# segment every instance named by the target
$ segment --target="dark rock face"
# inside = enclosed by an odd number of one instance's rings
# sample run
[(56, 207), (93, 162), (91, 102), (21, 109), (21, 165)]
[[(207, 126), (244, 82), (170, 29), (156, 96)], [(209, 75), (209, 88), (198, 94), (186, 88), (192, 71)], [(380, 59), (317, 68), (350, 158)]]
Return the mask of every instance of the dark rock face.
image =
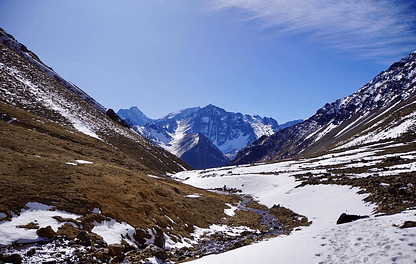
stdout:
[(366, 218), (368, 218), (368, 216), (351, 215), (344, 213), (342, 213), (338, 219), (337, 222), (337, 224), (341, 224), (355, 221), (359, 219)]
[(127, 122), (122, 119), (115, 113), (113, 109), (108, 109), (106, 113), (106, 115), (112, 119), (114, 121), (125, 127), (129, 128), (130, 126)]
[(181, 159), (193, 167), (197, 169), (204, 169), (222, 166), (226, 165), (230, 162), (216, 146), (212, 144), (210, 140), (200, 133), (196, 134), (189, 134), (184, 137), (183, 144), (185, 144), (190, 141), (197, 141), (197, 143), (180, 156)]

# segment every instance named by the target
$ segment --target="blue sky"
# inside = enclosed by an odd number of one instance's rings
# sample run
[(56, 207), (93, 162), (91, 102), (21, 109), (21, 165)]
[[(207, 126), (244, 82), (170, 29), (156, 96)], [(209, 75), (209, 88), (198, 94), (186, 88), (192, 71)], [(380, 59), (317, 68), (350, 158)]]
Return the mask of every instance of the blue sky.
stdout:
[(308, 118), (326, 103), (348, 95), (357, 90), (390, 65), (416, 49), (415, 14), (416, 9), (413, 1), (359, 0), (228, 0), (142, 0), (138, 1), (82, 0), (0, 0), (0, 26), (39, 56), (41, 60), (65, 78), (74, 83), (105, 106), (116, 110), (136, 106), (151, 118), (158, 118), (174, 111), (190, 107), (214, 104), (229, 111), (273, 117), (280, 123), (295, 119)]

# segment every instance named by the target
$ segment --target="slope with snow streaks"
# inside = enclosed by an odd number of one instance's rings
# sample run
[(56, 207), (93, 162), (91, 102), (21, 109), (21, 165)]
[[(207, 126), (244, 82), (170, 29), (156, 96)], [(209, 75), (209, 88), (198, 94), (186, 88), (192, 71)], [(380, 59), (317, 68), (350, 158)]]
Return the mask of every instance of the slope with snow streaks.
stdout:
[[(143, 159), (143, 163), (163, 172), (172, 171), (179, 171), (188, 166), (179, 159), (157, 147), (148, 140), (132, 129), (120, 125), (107, 116), (108, 111), (75, 86), (62, 78), (45, 65), (40, 62), (39, 58), (11, 36), (0, 29), (0, 68), (1, 72), (0, 79), (0, 100), (6, 103), (75, 129), (115, 147), (121, 149), (138, 158), (148, 157), (148, 159)], [(157, 167), (153, 165), (160, 163)]]
[[(290, 157), (294, 157), (300, 154), (307, 155), (326, 150), (346, 144), (345, 147), (351, 146), (355, 144), (364, 144), (385, 138), (398, 138), (404, 135), (413, 135), (415, 123), (412, 113), (415, 109), (414, 105), (416, 100), (416, 51), (390, 66), (387, 70), (382, 72), (356, 92), (347, 97), (338, 100), (321, 108), (313, 116), (301, 123), (255, 142), (239, 153), (234, 162), (237, 164), (280, 159)], [(401, 117), (399, 109), (406, 109), (408, 117)], [(375, 134), (384, 134), (384, 137), (374, 137)], [(404, 130), (400, 133), (393, 132), (399, 129)]]
[(39, 67), (40, 69), (51, 77), (55, 79), (60, 83), (71, 90), (79, 96), (88, 102), (102, 112), (106, 113), (107, 109), (83, 91), (78, 87), (69, 81), (63, 78), (58, 74), (51, 68), (45, 65), (34, 53), (29, 50), (22, 44), (18, 42), (10, 35), (0, 28), (0, 42), (6, 43), (12, 49), (20, 54), (25, 58)]

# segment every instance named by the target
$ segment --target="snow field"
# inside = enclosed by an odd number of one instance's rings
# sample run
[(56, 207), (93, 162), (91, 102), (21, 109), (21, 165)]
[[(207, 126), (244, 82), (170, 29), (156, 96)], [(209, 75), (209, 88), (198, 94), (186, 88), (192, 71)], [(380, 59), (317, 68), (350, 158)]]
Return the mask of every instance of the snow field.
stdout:
[[(365, 159), (370, 162), (377, 163), (390, 155), (377, 156), (378, 150), (365, 148), (323, 156), (318, 159), (304, 159), (297, 161), (293, 160), (255, 166), (243, 166), (220, 168), (201, 171), (189, 171), (177, 173), (173, 177), (193, 186), (208, 189), (227, 187), (242, 190), (242, 194), (247, 194), (252, 196), (261, 203), (269, 207), (279, 204), (307, 217), (313, 223), (309, 226), (301, 228), (289, 235), (284, 235), (271, 239), (216, 255), (210, 255), (191, 262), (200, 264), (229, 263), (413, 263), (416, 259), (416, 228), (399, 229), (404, 221), (416, 221), (416, 209), (389, 216), (373, 216), (374, 205), (362, 202), (366, 196), (358, 194), (359, 188), (336, 185), (310, 185), (296, 188), (301, 182), (295, 180), (294, 175), (310, 172), (314, 174), (327, 171), (321, 166), (339, 164), (348, 167), (350, 162)], [(371, 217), (340, 225), (335, 224), (342, 212), (359, 215), (367, 215)], [(414, 163), (391, 166), (385, 175), (394, 175), (404, 170), (409, 171), (415, 171)], [(366, 166), (367, 162), (360, 165), (354, 164), (354, 166)], [(410, 153), (411, 159), (415, 156)]]

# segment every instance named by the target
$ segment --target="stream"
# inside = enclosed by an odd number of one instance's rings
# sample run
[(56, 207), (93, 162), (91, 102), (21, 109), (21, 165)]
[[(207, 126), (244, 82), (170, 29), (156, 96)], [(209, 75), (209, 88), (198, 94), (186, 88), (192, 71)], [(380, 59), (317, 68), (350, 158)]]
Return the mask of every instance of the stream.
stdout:
[(232, 236), (223, 232), (217, 232), (207, 237), (202, 238), (193, 248), (185, 248), (174, 250), (172, 253), (180, 260), (190, 257), (200, 257), (211, 254), (217, 254), (221, 253), (250, 244), (255, 241), (261, 240), (262, 238), (284, 234), (284, 226), (278, 222), (275, 216), (264, 210), (252, 208), (247, 206), (253, 199), (241, 195), (241, 201), (237, 208), (239, 210), (251, 211), (256, 213), (261, 216), (261, 224), (267, 227), (267, 231), (260, 232), (258, 231), (244, 231), (238, 236)]

